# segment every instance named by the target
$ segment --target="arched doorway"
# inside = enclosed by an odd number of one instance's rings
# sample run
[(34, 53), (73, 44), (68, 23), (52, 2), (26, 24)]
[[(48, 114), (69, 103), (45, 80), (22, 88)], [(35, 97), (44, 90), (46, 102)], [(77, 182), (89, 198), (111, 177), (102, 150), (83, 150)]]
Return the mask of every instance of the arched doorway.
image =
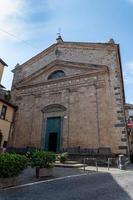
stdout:
[(66, 107), (62, 106), (64, 105), (56, 104), (52, 104), (45, 106), (42, 110), (43, 114), (43, 118), (42, 135), (42, 148), (44, 148), (46, 150), (57, 152), (58, 152), (61, 150), (63, 141), (63, 137), (64, 123), (64, 117), (66, 114)]
[(47, 118), (46, 129), (45, 144), (45, 148), (46, 150), (56, 152), (60, 150), (60, 141), (61, 125), (61, 117), (49, 117)]

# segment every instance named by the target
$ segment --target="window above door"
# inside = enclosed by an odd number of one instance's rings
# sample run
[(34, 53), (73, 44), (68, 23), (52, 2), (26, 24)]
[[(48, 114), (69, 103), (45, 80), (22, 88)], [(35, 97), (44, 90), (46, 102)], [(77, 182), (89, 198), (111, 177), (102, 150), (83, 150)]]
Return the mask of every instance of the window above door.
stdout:
[(65, 72), (61, 70), (57, 70), (53, 72), (48, 76), (48, 80), (53, 79), (57, 79), (65, 76)]

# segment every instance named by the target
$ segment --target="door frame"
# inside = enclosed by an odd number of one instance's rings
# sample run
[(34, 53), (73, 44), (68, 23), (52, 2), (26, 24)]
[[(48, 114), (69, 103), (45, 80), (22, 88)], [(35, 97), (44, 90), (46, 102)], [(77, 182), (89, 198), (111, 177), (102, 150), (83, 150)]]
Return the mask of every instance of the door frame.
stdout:
[[(41, 144), (41, 148), (47, 151), (48, 149), (48, 135), (50, 134), (47, 134), (47, 119), (49, 118), (60, 117), (60, 128), (59, 141), (59, 145), (56, 146), (58, 146), (57, 151), (58, 152), (62, 149), (63, 143), (63, 130), (64, 116), (49, 116), (51, 117), (47, 116), (49, 117), (43, 118), (42, 131)], [(47, 144), (46, 146), (46, 142), (47, 140)]]
[(57, 151), (56, 149), (57, 153), (60, 149), (60, 144), (61, 130), (61, 117), (59, 116), (56, 116), (52, 117), (47, 117), (46, 124), (45, 138), (45, 142), (44, 147), (47, 151), (49, 147), (48, 148), (49, 142), (49, 132), (47, 132), (47, 124), (49, 119), (59, 119), (60, 126), (58, 131), (57, 134)]
[(41, 109), (42, 115), (42, 125), (40, 141), (40, 145), (41, 149), (47, 150), (45, 148), (45, 140), (46, 132), (47, 118), (52, 117), (61, 117), (61, 121), (60, 138), (60, 144), (59, 151), (62, 150), (63, 146), (63, 137), (64, 131), (65, 129), (67, 133), (67, 128), (68, 128), (67, 126), (66, 119), (64, 119), (64, 116), (68, 115), (67, 114), (67, 108), (60, 104), (50, 104), (46, 106)]

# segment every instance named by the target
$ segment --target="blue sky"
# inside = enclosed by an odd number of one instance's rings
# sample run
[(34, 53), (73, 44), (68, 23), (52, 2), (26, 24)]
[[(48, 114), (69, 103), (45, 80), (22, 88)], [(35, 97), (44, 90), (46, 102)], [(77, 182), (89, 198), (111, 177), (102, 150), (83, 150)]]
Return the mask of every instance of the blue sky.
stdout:
[(17, 63), (22, 63), (29, 59), (55, 42), (59, 26), (61, 29), (61, 35), (65, 41), (101, 42), (107, 42), (110, 38), (114, 38), (115, 42), (120, 44), (125, 88), (126, 98), (126, 102), (133, 103), (133, 53), (133, 0), (62, 0), (0, 0), (0, 57), (9, 65), (5, 69), (2, 84), (8, 89), (10, 89), (13, 75), (11, 71)]

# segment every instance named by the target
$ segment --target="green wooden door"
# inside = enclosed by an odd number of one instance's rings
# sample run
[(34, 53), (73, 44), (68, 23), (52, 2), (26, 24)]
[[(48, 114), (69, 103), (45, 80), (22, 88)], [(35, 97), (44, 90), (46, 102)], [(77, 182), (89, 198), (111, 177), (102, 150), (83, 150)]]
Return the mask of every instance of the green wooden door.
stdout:
[(60, 150), (60, 140), (61, 124), (61, 117), (51, 117), (47, 118), (46, 128), (45, 141), (45, 149), (50, 151), (54, 151), (56, 152)]

